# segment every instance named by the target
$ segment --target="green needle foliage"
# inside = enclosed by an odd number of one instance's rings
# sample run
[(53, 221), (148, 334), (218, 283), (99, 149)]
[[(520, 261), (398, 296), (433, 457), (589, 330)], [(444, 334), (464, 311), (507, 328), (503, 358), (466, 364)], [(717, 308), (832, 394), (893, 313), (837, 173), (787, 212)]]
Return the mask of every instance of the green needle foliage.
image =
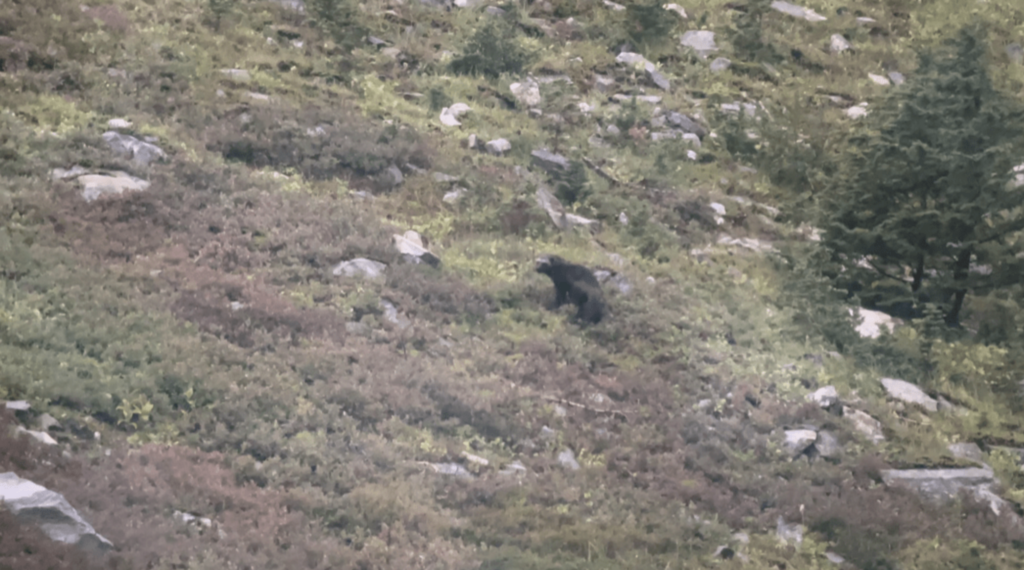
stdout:
[(974, 25), (966, 27), (939, 49), (921, 56), (919, 70), (902, 86), (890, 92), (854, 134), (826, 201), (828, 205), (826, 241), (846, 264), (845, 277), (878, 292), (870, 301), (884, 307), (901, 298), (918, 308), (927, 301), (941, 306), (947, 323), (957, 325), (966, 293), (996, 287), (1001, 277), (990, 271), (971, 271), (972, 261), (1011, 268), (1011, 236), (1024, 227), (1020, 208), (1024, 203), (1024, 191), (1008, 186), (1014, 165), (1024, 156), (1024, 114), (1020, 105), (994, 88), (985, 65), (986, 35), (984, 28)]

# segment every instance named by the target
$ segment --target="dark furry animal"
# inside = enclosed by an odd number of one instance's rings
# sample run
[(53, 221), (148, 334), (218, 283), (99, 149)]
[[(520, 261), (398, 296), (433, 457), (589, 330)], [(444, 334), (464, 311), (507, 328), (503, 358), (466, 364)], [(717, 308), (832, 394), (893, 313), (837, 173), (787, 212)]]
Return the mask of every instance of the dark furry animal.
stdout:
[(591, 270), (584, 266), (570, 263), (558, 256), (552, 255), (546, 255), (536, 259), (536, 271), (550, 277), (555, 287), (555, 300), (552, 308), (558, 308), (569, 301), (578, 307), (576, 319), (591, 323), (598, 323), (604, 315), (605, 307), (602, 290), (599, 283)]

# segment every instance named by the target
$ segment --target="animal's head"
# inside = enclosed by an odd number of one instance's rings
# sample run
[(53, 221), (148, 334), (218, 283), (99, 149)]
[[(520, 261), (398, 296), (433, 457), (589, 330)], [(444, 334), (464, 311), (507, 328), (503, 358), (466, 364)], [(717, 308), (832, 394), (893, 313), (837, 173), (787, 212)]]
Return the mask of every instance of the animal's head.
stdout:
[(554, 255), (544, 255), (536, 259), (535, 266), (535, 270), (540, 273), (549, 273), (551, 269), (556, 266), (565, 264), (565, 260), (558, 256)]

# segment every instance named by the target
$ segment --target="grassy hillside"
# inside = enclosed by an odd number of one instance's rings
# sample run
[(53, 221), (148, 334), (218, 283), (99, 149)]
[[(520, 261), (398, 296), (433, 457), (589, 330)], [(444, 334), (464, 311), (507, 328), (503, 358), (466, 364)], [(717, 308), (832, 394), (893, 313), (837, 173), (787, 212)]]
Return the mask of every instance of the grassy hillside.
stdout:
[[(755, 35), (732, 2), (696, 0), (682, 4), (686, 18), (655, 3), (618, 5), (576, 0), (453, 6), (415, 0), (308, 0), (306, 4), (220, 0), (116, 0), (104, 5), (54, 0), (7, 0), (0, 9), (0, 400), (29, 400), (31, 413), (0, 412), (0, 467), (61, 492), (117, 549), (106, 557), (81, 559), (0, 510), (0, 568), (595, 568), (1018, 568), (1024, 536), (1014, 517), (1024, 500), (1019, 382), (1019, 290), (970, 298), (965, 330), (936, 333), (917, 321), (875, 339), (857, 335), (846, 293), (830, 286), (826, 252), (811, 238), (820, 196), (851, 124), (848, 108), (886, 93), (868, 74), (914, 73), (915, 54), (977, 17), (991, 26), (991, 70), (1001, 90), (1020, 95), (1024, 76), (1011, 44), (1022, 41), (1024, 7), (1014, 0), (806, 2), (824, 21), (808, 21), (769, 9)], [(962, 465), (946, 447), (955, 442), (979, 443), (1010, 507), (998, 514), (969, 497), (941, 506), (881, 482), (883, 469)], [(615, 272), (629, 290), (605, 283), (608, 317), (593, 327), (572, 323), (570, 310), (547, 311), (552, 285), (532, 264), (544, 252)], [(147, 189), (86, 201), (79, 180), (53, 175), (76, 165), (96, 174), (119, 171), (149, 182)], [(874, 444), (850, 420), (806, 400), (808, 392), (835, 385), (844, 404), (881, 421), (886, 440)], [(831, 458), (790, 457), (783, 431), (809, 426), (834, 433), (842, 451)], [(887, 399), (881, 377), (902, 378), (956, 405), (957, 412), (931, 413)], [(112, 151), (102, 135), (111, 130), (153, 141), (166, 155), (148, 165)], [(534, 197), (540, 184), (553, 190), (568, 210), (600, 225), (559, 230)], [(393, 234), (420, 233), (441, 264), (410, 264), (394, 248)], [(683, 113), (709, 132), (699, 137), (654, 140), (671, 112)], [(14, 424), (34, 427), (44, 411), (60, 421), (50, 448), (13, 433)], [(379, 280), (335, 275), (337, 264), (359, 257), (388, 265)], [(627, 41), (672, 84), (660, 90), (642, 67), (615, 61)], [(530, 157), (539, 147), (563, 155), (578, 167), (552, 177)], [(679, 44), (682, 33), (713, 30), (718, 51), (703, 57)], [(518, 101), (510, 85), (536, 79), (540, 101)], [(472, 134), (482, 144), (503, 137), (511, 148), (500, 156), (466, 144)], [(455, 102), (472, 108), (450, 127), (439, 119)], [(175, 511), (211, 518), (213, 528), (180, 523)], [(832, 35), (841, 34), (854, 49), (831, 54)], [(801, 525), (802, 540), (779, 541), (787, 525)], [(728, 70), (711, 71), (717, 56), (731, 59)]]

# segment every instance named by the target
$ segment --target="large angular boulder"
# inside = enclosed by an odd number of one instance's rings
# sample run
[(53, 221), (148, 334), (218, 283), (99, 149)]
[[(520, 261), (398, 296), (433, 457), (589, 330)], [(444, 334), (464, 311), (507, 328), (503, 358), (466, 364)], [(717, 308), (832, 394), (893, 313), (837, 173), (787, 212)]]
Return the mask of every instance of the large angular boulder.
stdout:
[(20, 521), (27, 524), (37, 524), (50, 539), (79, 546), (93, 551), (102, 552), (114, 547), (111, 542), (96, 532), (94, 528), (80, 516), (62, 495), (16, 475), (12, 472), (0, 474), (0, 503)]

